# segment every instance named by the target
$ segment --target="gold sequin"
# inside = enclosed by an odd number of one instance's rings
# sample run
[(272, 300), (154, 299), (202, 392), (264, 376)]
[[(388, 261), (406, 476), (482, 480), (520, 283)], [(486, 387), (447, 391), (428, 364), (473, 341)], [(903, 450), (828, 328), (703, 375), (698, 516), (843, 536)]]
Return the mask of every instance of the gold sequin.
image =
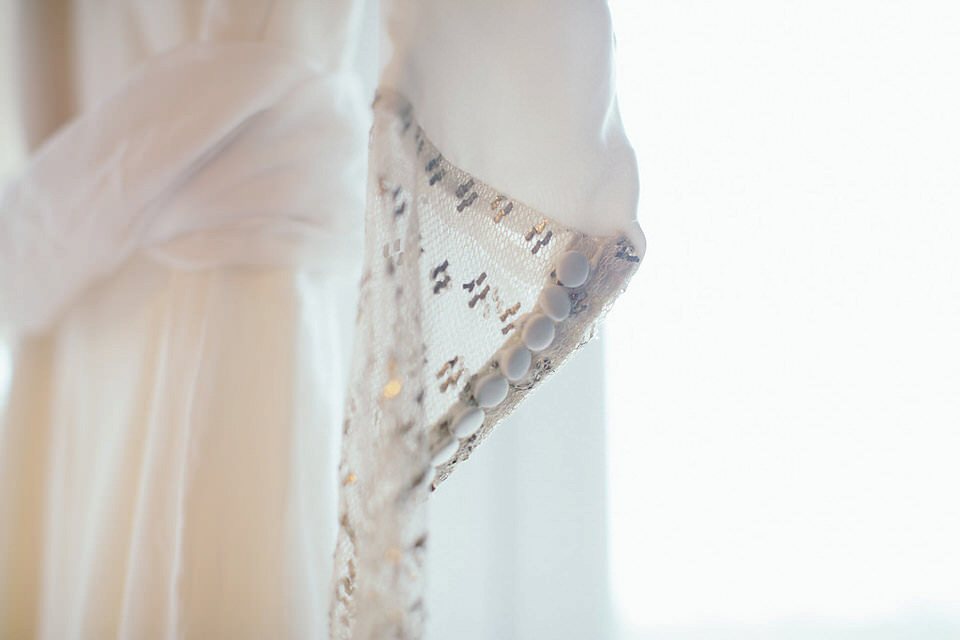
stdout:
[(459, 356), (457, 356), (452, 359), (446, 362), (441, 369), (437, 374), (436, 378), (441, 378), (445, 373), (453, 368), (459, 360)]
[(548, 231), (546, 235), (540, 240), (536, 244), (533, 248), (531, 253), (536, 254), (539, 250), (539, 249), (547, 245), (550, 241), (552, 239), (553, 233), (552, 231)]
[(531, 229), (525, 236), (525, 240), (531, 241), (534, 236), (540, 234), (545, 228), (548, 222), (547, 218), (543, 218), (538, 224), (534, 225)]
[(521, 304), (522, 303), (518, 302), (517, 303), (505, 311), (500, 317), (501, 322), (505, 322), (509, 316), (516, 314), (520, 308)]
[(383, 397), (389, 399), (395, 398), (401, 392), (403, 385), (402, 381), (397, 378), (392, 378), (384, 387), (382, 393)]
[(440, 391), (444, 392), (452, 385), (456, 385), (458, 382), (464, 370), (460, 369), (456, 374), (449, 377), (440, 385)]

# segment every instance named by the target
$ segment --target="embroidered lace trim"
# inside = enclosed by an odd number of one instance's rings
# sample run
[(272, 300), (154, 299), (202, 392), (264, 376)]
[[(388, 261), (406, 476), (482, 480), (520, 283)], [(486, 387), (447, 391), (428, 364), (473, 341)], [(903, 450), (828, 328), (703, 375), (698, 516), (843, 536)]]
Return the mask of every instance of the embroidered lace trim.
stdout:
[[(425, 511), (427, 497), (530, 392), (594, 335), (599, 321), (634, 273), (641, 258), (626, 237), (593, 237), (563, 225), (500, 192), (446, 161), (415, 121), (410, 103), (394, 92), (382, 89), (374, 105), (374, 124), (371, 134), (364, 264), (341, 461), (340, 529), (335, 556), (334, 592), (331, 607), (331, 637), (337, 639), (421, 638), (424, 627), (423, 577), (427, 538)], [(484, 411), (482, 424), (472, 433), (453, 435), (457, 417), (478, 406), (479, 382), (502, 375), (501, 353), (522, 342), (526, 325), (540, 315), (538, 298), (545, 287), (557, 283), (556, 265), (566, 252), (581, 252), (591, 267), (583, 285), (569, 289), (570, 317), (555, 323), (555, 335), (549, 346), (533, 354), (528, 373), (508, 385), (505, 399)]]

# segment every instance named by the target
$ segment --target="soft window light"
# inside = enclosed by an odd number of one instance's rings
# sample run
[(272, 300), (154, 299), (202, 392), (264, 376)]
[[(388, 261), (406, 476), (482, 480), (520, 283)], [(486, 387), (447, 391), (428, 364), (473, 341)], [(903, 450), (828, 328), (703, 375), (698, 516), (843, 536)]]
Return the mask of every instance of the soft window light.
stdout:
[(960, 160), (958, 6), (947, 2), (833, 2), (639, 3), (617, 0), (613, 4), (619, 48), (621, 107), (640, 161), (641, 221), (650, 243), (644, 268), (610, 319), (608, 336), (613, 587), (627, 639), (960, 638), (960, 510), (955, 492), (960, 483), (960, 365), (960, 257), (957, 251)]

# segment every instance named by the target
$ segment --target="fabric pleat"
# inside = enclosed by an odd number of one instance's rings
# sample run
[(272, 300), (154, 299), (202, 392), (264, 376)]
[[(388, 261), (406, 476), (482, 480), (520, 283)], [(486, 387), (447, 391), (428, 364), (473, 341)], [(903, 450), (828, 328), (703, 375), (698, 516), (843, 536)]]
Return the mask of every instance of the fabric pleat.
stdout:
[(3, 492), (1, 521), (18, 525), (0, 529), (0, 637), (13, 638), (321, 638), (326, 634), (326, 609), (336, 523), (330, 516), (337, 496), (336, 477), (345, 370), (338, 346), (350, 336), (351, 313), (340, 312), (353, 284), (299, 269), (251, 267), (185, 272), (139, 257), (69, 311), (55, 335), (26, 342), (18, 349), (11, 399), (0, 449)]

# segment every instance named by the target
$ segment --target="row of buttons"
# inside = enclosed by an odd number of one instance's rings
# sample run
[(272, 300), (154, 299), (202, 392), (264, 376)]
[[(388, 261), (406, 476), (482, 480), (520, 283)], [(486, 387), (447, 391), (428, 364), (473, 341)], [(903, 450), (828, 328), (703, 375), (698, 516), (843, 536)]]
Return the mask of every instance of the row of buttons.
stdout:
[(483, 409), (495, 407), (505, 399), (509, 390), (509, 381), (517, 381), (526, 375), (532, 363), (533, 354), (549, 347), (555, 338), (556, 330), (555, 322), (566, 320), (572, 310), (568, 289), (580, 287), (587, 281), (590, 269), (587, 258), (580, 252), (570, 251), (561, 256), (556, 266), (557, 285), (548, 285), (541, 293), (538, 300), (539, 310), (529, 316), (521, 331), (521, 343), (507, 348), (499, 354), (498, 360), (500, 373), (493, 373), (477, 381), (474, 396), (477, 406), (464, 409), (451, 423), (450, 430), (453, 435), (449, 444), (433, 457), (436, 465), (449, 458), (459, 446), (458, 438), (466, 437), (474, 433), (482, 426), (485, 416)]

